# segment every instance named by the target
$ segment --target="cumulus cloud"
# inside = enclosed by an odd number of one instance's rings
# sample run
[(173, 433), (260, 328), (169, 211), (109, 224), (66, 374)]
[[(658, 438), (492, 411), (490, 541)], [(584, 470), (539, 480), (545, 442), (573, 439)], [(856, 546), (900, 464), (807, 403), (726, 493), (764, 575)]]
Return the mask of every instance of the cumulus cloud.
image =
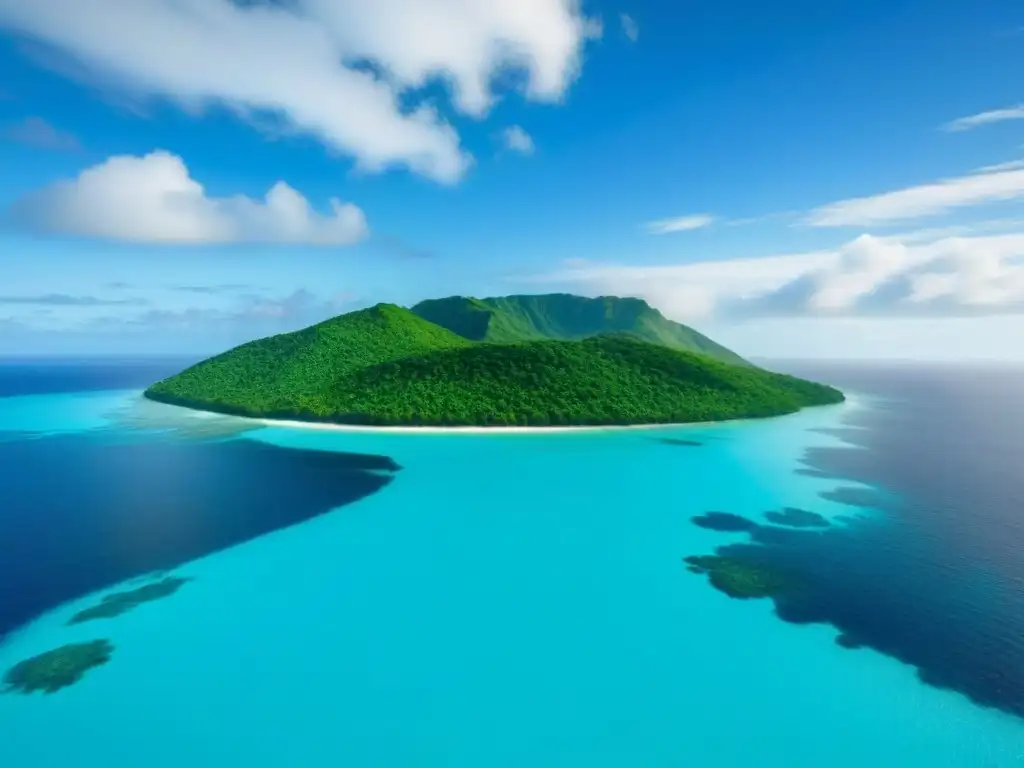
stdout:
[(1024, 197), (1024, 169), (1013, 163), (983, 168), (970, 174), (876, 195), (837, 201), (812, 210), (805, 219), (805, 223), (815, 227), (868, 226), (903, 220), (917, 219), (942, 214), (958, 208), (1016, 199)]
[(941, 129), (952, 132), (961, 132), (996, 123), (1013, 120), (1024, 119), (1024, 104), (988, 111), (956, 119), (943, 125)]
[(652, 221), (646, 224), (645, 228), (649, 233), (658, 235), (698, 229), (708, 226), (715, 221), (715, 217), (709, 214), (694, 214), (689, 215)]
[(81, 149), (78, 139), (72, 134), (57, 129), (41, 117), (33, 117), (26, 118), (7, 127), (2, 133), (6, 139), (37, 148), (58, 151), (77, 151)]
[(629, 15), (623, 12), (620, 16), (620, 22), (624, 35), (632, 42), (636, 42), (639, 35), (639, 28), (637, 22)]
[(220, 198), (209, 197), (200, 183), (193, 179), (181, 158), (163, 151), (156, 151), (144, 156), (116, 156), (83, 171), (76, 179), (60, 182), (23, 198), (14, 204), (9, 214), (16, 223), (40, 231), (86, 237), (142, 243), (197, 244), (240, 242), (284, 243), (339, 247), (353, 243), (367, 235), (367, 225), (361, 209), (332, 198), (328, 214), (317, 213), (300, 193), (279, 180), (261, 201), (240, 195)]
[(530, 282), (555, 284), (593, 294), (638, 295), (677, 319), (719, 318), (736, 320), (757, 317), (964, 316), (1024, 313), (1024, 231), (991, 236), (947, 237), (925, 242), (903, 241), (897, 238), (862, 235), (837, 249), (754, 259), (710, 261), (652, 267), (605, 264), (583, 264), (533, 278)]
[(532, 137), (521, 127), (516, 124), (505, 129), (502, 133), (502, 140), (506, 148), (512, 151), (526, 155), (533, 154), (535, 147)]
[(0, 26), (48, 46), (74, 63), (65, 69), (124, 93), (168, 98), (192, 112), (217, 103), (248, 117), (272, 115), (294, 131), (312, 135), (332, 149), (355, 158), (360, 169), (377, 172), (398, 165), (442, 182), (458, 181), (472, 162), (455, 131), (430, 104), (404, 109), (403, 102), (417, 89), (438, 78), (449, 84), (454, 108), (467, 115), (484, 116), (496, 99), (495, 87), (510, 80), (499, 76), (513, 69), (522, 75), (514, 81), (528, 99), (557, 103), (579, 73), (585, 40), (598, 34), (599, 25), (582, 14), (577, 0), (292, 0), (288, 2), (207, 0), (0, 0)]

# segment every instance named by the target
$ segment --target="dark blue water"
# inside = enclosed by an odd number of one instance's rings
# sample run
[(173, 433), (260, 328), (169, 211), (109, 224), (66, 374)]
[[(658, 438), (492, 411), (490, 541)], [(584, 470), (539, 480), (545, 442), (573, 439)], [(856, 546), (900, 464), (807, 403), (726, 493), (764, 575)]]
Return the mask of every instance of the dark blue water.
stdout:
[(104, 357), (103, 358), (15, 359), (0, 360), (0, 397), (16, 395), (103, 390), (145, 388), (154, 382), (174, 374), (197, 361), (195, 357), (136, 357), (132, 358)]
[[(364, 498), (385, 487), (400, 468), (387, 456), (285, 449), (253, 441), (193, 439), (188, 434), (162, 433), (159, 440), (146, 439), (144, 431), (128, 441), (123, 431), (98, 431), (46, 436), (0, 435), (0, 584), (18, 586), (0, 591), (0, 636), (48, 609), (72, 599), (138, 575), (175, 566)], [(10, 362), (0, 365), (0, 393), (9, 395), (137, 387), (180, 369), (181, 360), (103, 362)]]
[(752, 536), (752, 542), (725, 547), (727, 552), (771, 563), (798, 575), (804, 588), (776, 602), (779, 615), (790, 622), (828, 622), (844, 633), (843, 644), (869, 646), (917, 668), (923, 682), (960, 691), (979, 704), (996, 707), (1024, 717), (1024, 369), (1005, 366), (963, 368), (933, 365), (791, 364), (786, 369), (874, 397), (871, 407), (854, 412), (839, 433), (854, 448), (812, 448), (806, 458), (809, 472), (870, 483), (892, 494), (847, 493), (850, 504), (878, 507), (881, 515), (855, 519), (850, 525), (820, 532), (761, 527)]

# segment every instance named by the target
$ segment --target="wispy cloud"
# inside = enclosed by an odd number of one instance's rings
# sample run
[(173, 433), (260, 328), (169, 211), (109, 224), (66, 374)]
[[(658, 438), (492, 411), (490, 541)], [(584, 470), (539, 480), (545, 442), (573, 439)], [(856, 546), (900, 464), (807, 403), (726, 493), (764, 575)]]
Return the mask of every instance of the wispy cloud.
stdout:
[(644, 266), (585, 263), (528, 279), (529, 283), (553, 285), (594, 295), (607, 294), (640, 296), (679, 320), (714, 318), (730, 320), (764, 317), (948, 316), (952, 317), (1024, 313), (1024, 230), (1001, 235), (970, 237), (948, 237), (917, 243), (896, 238), (863, 235), (836, 249), (749, 259), (705, 261), (666, 266)]
[(397, 236), (384, 234), (376, 234), (369, 240), (368, 247), (375, 248), (385, 254), (401, 258), (424, 259), (434, 258), (438, 254), (428, 249), (419, 247)]
[(1024, 103), (1015, 106), (987, 111), (953, 120), (941, 126), (942, 130), (953, 132), (961, 132), (992, 124), (1006, 121), (1024, 119)]
[(802, 222), (815, 227), (866, 226), (934, 216), (959, 208), (1015, 199), (1024, 196), (1024, 170), (1015, 165), (1003, 168), (996, 166), (965, 175), (871, 196), (843, 200), (825, 205), (811, 211)]
[(502, 142), (506, 149), (522, 154), (527, 155), (533, 154), (535, 147), (533, 139), (521, 126), (513, 125), (502, 131), (501, 136)]
[(637, 23), (633, 17), (623, 12), (620, 16), (620, 22), (623, 33), (631, 42), (635, 42), (638, 40), (639, 32), (639, 28)]
[(145, 300), (132, 298), (120, 299), (113, 299), (90, 296), (80, 296), (54, 293), (39, 295), (0, 295), (0, 304), (17, 305), (31, 305), (61, 307), (90, 307), (113, 306), (142, 306), (148, 304)]
[(299, 289), (289, 294), (275, 297), (251, 296), (242, 297), (229, 308), (191, 307), (183, 309), (169, 309), (157, 307), (143, 313), (126, 315), (121, 313), (94, 318), (89, 324), (89, 329), (115, 331), (172, 331), (196, 334), (211, 333), (219, 335), (228, 334), (232, 339), (244, 340), (267, 334), (296, 330), (352, 309), (358, 300), (354, 294), (339, 292), (326, 296), (304, 289)]
[(223, 284), (207, 285), (179, 285), (171, 286), (169, 289), (180, 292), (204, 295), (217, 295), (251, 290), (252, 286), (244, 284), (228, 283)]
[[(493, 90), (510, 79), (499, 76), (511, 70), (523, 73), (515, 82), (526, 99), (557, 104), (580, 73), (584, 43), (598, 32), (596, 23), (583, 15), (578, 2), (561, 0), (491, 0), (485, 3), (411, 0), (266, 2), (133, 0), (0, 0), (0, 27), (36, 40), (62, 55), (48, 58), (75, 62), (61, 73), (86, 79), (120, 95), (164, 97), (194, 114), (212, 105), (226, 106), (243, 118), (273, 113), (292, 131), (311, 136), (338, 153), (354, 158), (360, 169), (376, 173), (400, 166), (441, 182), (458, 182), (473, 162), (452, 125), (427, 101), (408, 107), (408, 101), (432, 81), (448, 85), (454, 110), (467, 115), (484, 116), (500, 95)], [(388, 75), (382, 79), (348, 63), (369, 61)]]
[(4, 139), (41, 149), (60, 151), (79, 151), (81, 146), (78, 140), (73, 134), (58, 130), (43, 118), (32, 116), (8, 126), (1, 132)]
[(216, 198), (208, 196), (201, 184), (193, 179), (181, 158), (162, 150), (143, 156), (115, 156), (82, 172), (76, 179), (59, 183), (18, 200), (7, 214), (14, 223), (37, 231), (101, 239), (142, 243), (193, 244), (244, 242), (283, 243), (323, 246), (345, 246), (361, 240), (368, 232), (364, 214), (358, 207), (331, 198), (329, 213), (318, 214), (301, 194), (284, 182), (277, 182), (261, 201), (243, 196)]
[(989, 173), (1013, 170), (1024, 169), (1024, 160), (1019, 159), (986, 166), (978, 169), (977, 173)]
[(716, 220), (712, 214), (693, 214), (683, 216), (652, 221), (643, 226), (649, 234), (662, 235), (677, 232), (694, 230), (709, 226)]

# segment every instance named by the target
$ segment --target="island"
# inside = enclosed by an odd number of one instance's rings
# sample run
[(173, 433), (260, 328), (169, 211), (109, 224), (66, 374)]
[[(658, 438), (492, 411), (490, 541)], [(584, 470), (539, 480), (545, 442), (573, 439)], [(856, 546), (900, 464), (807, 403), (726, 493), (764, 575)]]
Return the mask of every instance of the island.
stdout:
[(784, 415), (805, 407), (842, 402), (843, 394), (830, 386), (764, 370), (686, 326), (669, 320), (641, 299), (552, 294), (481, 299), (458, 297), (426, 301), (409, 308), (385, 303), (335, 317), (302, 330), (250, 341), (199, 363), (146, 389), (145, 397), (164, 403), (237, 416), (369, 426), (503, 427), (600, 426), (700, 422)]

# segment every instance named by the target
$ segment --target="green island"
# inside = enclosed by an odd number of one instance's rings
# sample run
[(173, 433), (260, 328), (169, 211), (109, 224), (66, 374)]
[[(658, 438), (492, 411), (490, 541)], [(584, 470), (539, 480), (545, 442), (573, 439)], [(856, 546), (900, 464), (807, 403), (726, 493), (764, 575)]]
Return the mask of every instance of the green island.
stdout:
[(69, 644), (19, 662), (6, 673), (4, 680), (6, 692), (18, 692), (27, 694), (40, 691), (49, 694), (78, 682), (89, 669), (105, 664), (109, 661), (114, 649), (109, 640), (101, 639), (87, 642)]
[(386, 303), (342, 315), (301, 330), (252, 341), (206, 360), (151, 386), (144, 394), (154, 401), (233, 415), (372, 426), (594, 426), (694, 422), (775, 416), (794, 412), (803, 407), (841, 402), (844, 395), (832, 387), (761, 369), (686, 326), (670, 321), (640, 299), (555, 294), (484, 299), (457, 297), (423, 302), (409, 309)]
[(142, 604), (171, 596), (190, 579), (169, 576), (130, 590), (112, 593), (103, 597), (99, 603), (76, 613), (69, 619), (68, 624), (76, 624), (92, 620), (112, 618), (132, 610)]

